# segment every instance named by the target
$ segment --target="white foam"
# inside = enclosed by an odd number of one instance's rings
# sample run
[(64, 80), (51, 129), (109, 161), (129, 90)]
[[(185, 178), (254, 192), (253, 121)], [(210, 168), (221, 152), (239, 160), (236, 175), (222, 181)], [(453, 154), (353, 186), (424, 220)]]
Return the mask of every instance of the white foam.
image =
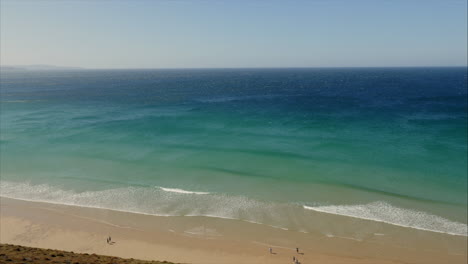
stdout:
[[(154, 188), (140, 187), (128, 187), (112, 189), (79, 192), (45, 184), (36, 185), (26, 182), (16, 182), (0, 181), (0, 197), (31, 201), (95, 208), (149, 215), (162, 216), (200, 216), (238, 220), (265, 225), (286, 230), (291, 227), (291, 219), (302, 219), (306, 212), (295, 204), (267, 202), (253, 199), (243, 196), (233, 196), (229, 195), (190, 191), (174, 188), (158, 187)], [(319, 212), (346, 216), (370, 220), (429, 231), (458, 235), (467, 236), (467, 228), (466, 224), (454, 222), (444, 218), (426, 213), (395, 207), (386, 203), (377, 202), (364, 205), (330, 206), (303, 206), (303, 208)], [(301, 225), (293, 228), (297, 228), (303, 231), (309, 231), (307, 226)]]
[(430, 214), (424, 212), (396, 207), (381, 201), (360, 205), (338, 205), (316, 206), (303, 206), (304, 209), (325, 213), (355, 218), (381, 222), (393, 225), (416, 229), (453, 235), (468, 236), (468, 228), (466, 224), (452, 221), (442, 217)]
[(353, 237), (338, 236), (328, 233), (326, 233), (325, 236), (329, 238), (336, 238), (345, 239), (352, 240), (360, 242), (362, 242), (362, 239), (353, 238)]
[(184, 233), (192, 235), (202, 236), (206, 236), (219, 237), (223, 235), (220, 233), (215, 229), (211, 228), (207, 228), (203, 226), (199, 226), (201, 227), (190, 228), (192, 229), (186, 230), (185, 229)]
[(181, 189), (175, 188), (170, 188), (158, 187), (162, 190), (168, 192), (178, 193), (183, 194), (196, 194), (200, 195), (209, 194), (209, 192), (201, 192), (189, 191)]
[[(272, 220), (269, 216), (276, 211), (278, 205), (259, 201), (242, 196), (231, 196), (220, 194), (210, 194), (203, 192), (194, 192), (171, 188), (164, 190), (160, 187), (155, 188), (139, 187), (128, 187), (112, 189), (79, 192), (72, 190), (67, 190), (46, 184), (35, 185), (28, 182), (18, 182), (0, 181), (0, 197), (36, 202), (40, 202), (110, 210), (157, 216), (200, 216), (266, 223)], [(278, 224), (282, 220), (275, 221), (273, 218), (273, 223)]]

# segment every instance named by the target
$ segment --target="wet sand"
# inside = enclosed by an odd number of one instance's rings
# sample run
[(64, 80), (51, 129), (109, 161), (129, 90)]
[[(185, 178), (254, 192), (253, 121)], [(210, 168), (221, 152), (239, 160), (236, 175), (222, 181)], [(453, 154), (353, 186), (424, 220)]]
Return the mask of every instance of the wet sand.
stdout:
[[(292, 263), (292, 258), (297, 257), (302, 264), (313, 263), (466, 263), (466, 237), (426, 232), (391, 226), (384, 226), (393, 236), (376, 236), (360, 240), (347, 237), (331, 237), (321, 234), (310, 234), (235, 220), (206, 217), (171, 217), (144, 215), (93, 208), (87, 208), (0, 198), (0, 242), (31, 247), (70, 251), (82, 253), (148, 260), (164, 260), (181, 263)], [(106, 244), (106, 238), (110, 235), (115, 244)], [(300, 248), (300, 255), (295, 252), (296, 246)], [(268, 253), (271, 246), (274, 254)]]

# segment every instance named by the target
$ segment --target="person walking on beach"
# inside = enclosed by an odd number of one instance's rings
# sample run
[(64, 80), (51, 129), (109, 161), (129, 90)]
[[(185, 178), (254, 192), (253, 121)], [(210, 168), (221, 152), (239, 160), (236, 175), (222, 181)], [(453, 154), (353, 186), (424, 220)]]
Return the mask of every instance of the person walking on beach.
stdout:
[(296, 252), (299, 253), (299, 249), (300, 248), (296, 247)]
[(273, 254), (271, 246), (269, 249), (269, 253), (272, 254)]

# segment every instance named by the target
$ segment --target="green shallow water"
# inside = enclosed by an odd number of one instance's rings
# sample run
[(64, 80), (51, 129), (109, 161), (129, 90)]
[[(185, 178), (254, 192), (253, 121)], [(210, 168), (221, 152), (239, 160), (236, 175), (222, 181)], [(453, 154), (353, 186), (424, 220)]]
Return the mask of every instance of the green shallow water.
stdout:
[(369, 219), (402, 226), (461, 235), (466, 234), (467, 176), (467, 131), (466, 68), (423, 69), (343, 69), (160, 71), (102, 71), (2, 73), (1, 122), (1, 195), (7, 197), (105, 208), (161, 215), (206, 215), (252, 221), (300, 231), (311, 231), (316, 212)]

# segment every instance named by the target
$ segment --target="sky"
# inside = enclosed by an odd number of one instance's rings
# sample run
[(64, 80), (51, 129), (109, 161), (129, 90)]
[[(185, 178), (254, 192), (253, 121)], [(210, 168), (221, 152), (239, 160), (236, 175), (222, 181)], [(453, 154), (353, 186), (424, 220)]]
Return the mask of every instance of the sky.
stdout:
[(0, 0), (0, 62), (1, 66), (41, 64), (90, 68), (226, 68), (249, 67), (370, 67), (415, 66), (467, 66), (467, 0), (282, 0), (219, 1), (211, 0), (162, 0), (158, 1), (142, 0), (59, 1), (45, 0)]

